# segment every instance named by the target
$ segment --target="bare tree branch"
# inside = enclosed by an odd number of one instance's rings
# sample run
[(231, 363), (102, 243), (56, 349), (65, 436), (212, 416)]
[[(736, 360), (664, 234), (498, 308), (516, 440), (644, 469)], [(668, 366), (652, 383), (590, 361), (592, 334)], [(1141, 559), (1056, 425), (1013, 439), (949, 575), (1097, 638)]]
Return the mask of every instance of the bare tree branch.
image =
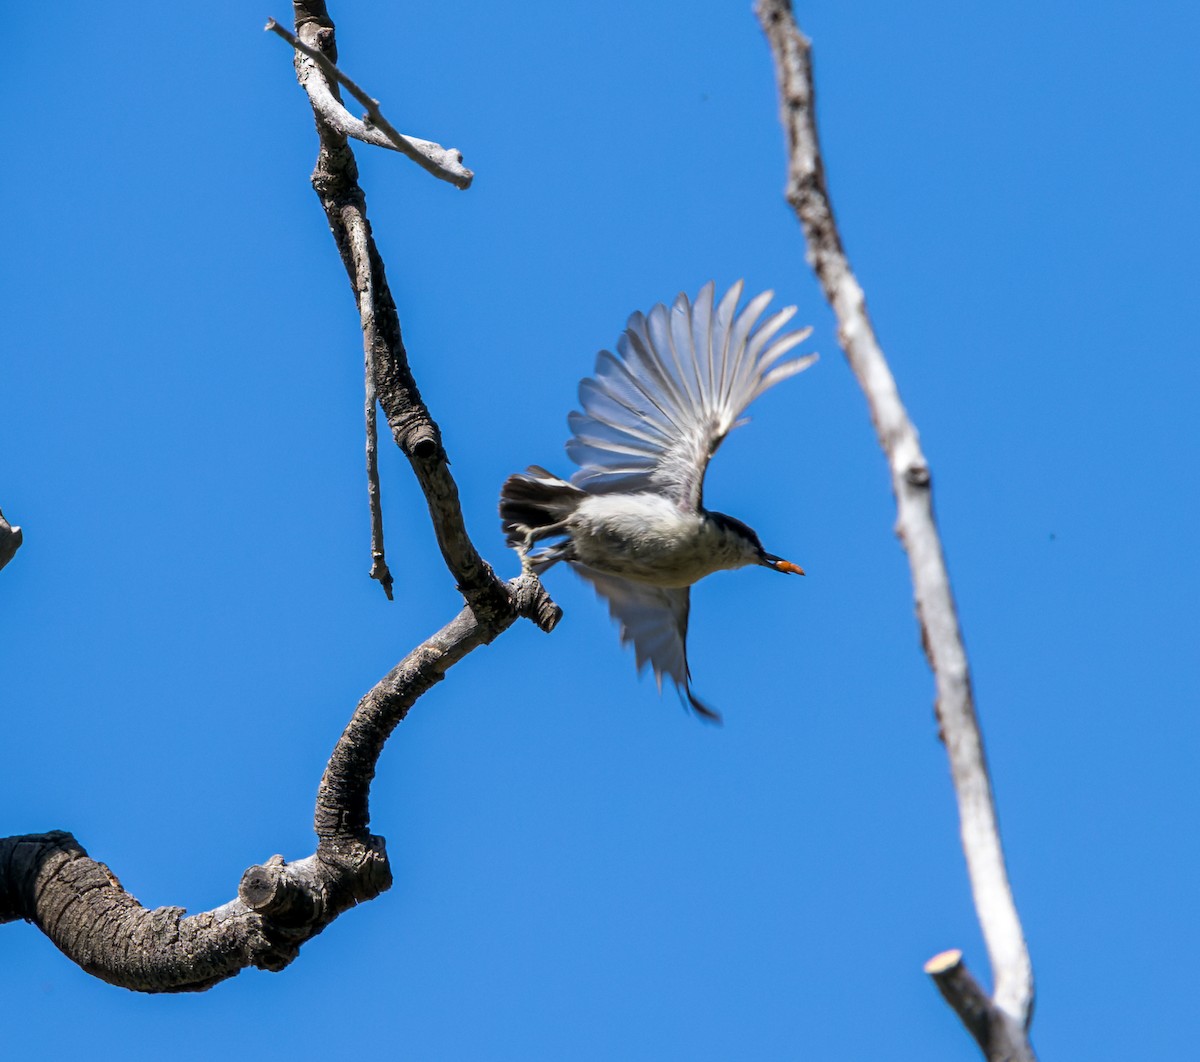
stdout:
[[(375, 390), (397, 444), (409, 459), (428, 502), (442, 555), (472, 608), (496, 615), (509, 609), (508, 592), (473, 546), (465, 528), (458, 496), (437, 427), (419, 393), (407, 359), (396, 309), (366, 214), (365, 197), (359, 184), (357, 166), (343, 131), (328, 122), (321, 104), (322, 66), (297, 57), (297, 76), (310, 95), (321, 145), (312, 181), (320, 198), (359, 305), (367, 364), (373, 367)], [(313, 51), (336, 54), (335, 31), (323, 0), (295, 0), (294, 5), (300, 42)]]
[[(313, 182), (325, 208), (359, 305), (368, 373), (368, 427), (373, 427), (376, 396), (397, 442), (408, 457), (425, 494), (439, 546), (467, 604), (457, 617), (407, 656), (361, 700), (332, 753), (320, 786), (313, 822), (318, 841), (315, 854), (289, 864), (279, 855), (244, 872), (236, 898), (214, 910), (187, 917), (181, 907), (145, 908), (127, 893), (107, 867), (91, 858), (70, 834), (58, 832), (0, 839), (0, 922), (25, 919), (39, 926), (61, 950), (85, 970), (113, 984), (145, 992), (201, 991), (249, 966), (280, 971), (296, 957), (300, 947), (344, 911), (385, 891), (392, 881), (384, 840), (369, 833), (369, 787), (385, 741), (419, 696), (443, 678), (449, 668), (477, 646), (490, 642), (522, 616), (550, 632), (562, 613), (530, 572), (506, 584), (498, 579), (470, 541), (438, 430), (421, 397), (409, 367), (396, 311), (367, 218), (355, 163), (345, 138), (314, 99), (313, 106), (321, 145)], [(298, 30), (334, 53), (333, 28), (321, 0), (295, 3)], [(298, 76), (307, 87), (322, 81), (316, 65), (297, 59)], [(368, 465), (376, 500), (378, 485), (372, 435), (368, 435)]]
[(314, 825), (322, 846), (331, 846), (340, 852), (368, 842), (366, 830), (370, 820), (368, 806), (369, 790), (378, 758), (389, 735), (419, 697), (444, 677), (446, 670), (476, 647), (489, 643), (513, 622), (517, 614), (527, 616), (543, 629), (553, 629), (561, 614), (532, 574), (527, 573), (508, 584), (515, 607), (513, 617), (490, 622), (484, 621), (467, 606), (453, 621), (419, 647), (387, 675), (362, 699), (330, 758), (319, 788)]
[[(314, 186), (329, 176), (334, 194), (348, 193), (355, 203), (345, 217), (330, 214), (330, 222), (354, 287), (364, 337), (366, 450), (372, 563), (369, 575), (380, 583), (389, 600), (393, 599), (393, 577), (386, 560), (378, 467), (376, 413), (379, 396), (376, 381), (376, 349), (388, 344), (375, 325), (377, 300), (374, 248), (365, 216), (365, 198), (358, 187), (356, 166), (346, 144), (347, 137), (356, 137), (374, 145), (404, 152), (436, 175), (466, 189), (473, 175), (461, 165), (461, 153), (400, 135), (382, 115), (376, 102), (333, 64), (337, 54), (334, 25), (323, 2), (293, 3), (297, 31), (311, 39), (307, 44), (269, 19), (266, 28), (289, 42), (297, 52), (295, 64), (298, 80), (310, 98), (324, 149), (329, 146), (340, 162), (327, 173), (313, 173)], [(342, 105), (337, 87), (339, 81), (368, 109), (369, 125), (352, 118)], [(396, 317), (380, 261), (377, 272), (384, 288), (379, 306), (385, 316)], [(405, 372), (408, 368), (396, 319), (394, 332)], [(332, 202), (321, 195), (328, 213)]]
[(954, 949), (936, 955), (926, 962), (924, 969), (932, 978), (942, 995), (957, 1013), (965, 1026), (978, 1043), (987, 1059), (997, 1062), (1032, 1062), (1034, 1057), (1028, 1041), (1026, 1028), (997, 1007), (967, 969), (962, 960), (962, 952)]
[(378, 397), (375, 381), (375, 348), (378, 338), (374, 322), (375, 293), (372, 274), (366, 266), (369, 262), (369, 249), (366, 235), (360, 228), (354, 234), (354, 258), (356, 265), (355, 281), (360, 314), (360, 323), (364, 339), (365, 398), (365, 426), (369, 508), (371, 524), (372, 562), (370, 577), (380, 582), (388, 599), (393, 600), (393, 578), (386, 562), (378, 466), (378, 446), (377, 417)]
[[(849, 265), (833, 216), (816, 129), (810, 43), (796, 26), (790, 0), (757, 0), (756, 12), (772, 49), (781, 99), (781, 118), (789, 148), (789, 175), (786, 195), (804, 230), (808, 259), (838, 320), (840, 343), (866, 397), (879, 442), (889, 462), (898, 512), (896, 530), (908, 555), (925, 651), (935, 678), (937, 713), (950, 764), (960, 815), (961, 836), (976, 908), (991, 961), (995, 986), (994, 1006), (988, 1012), (996, 1022), (1004, 1015), (1021, 1036), (1019, 1053), (988, 1053), (989, 1059), (1034, 1057), (1026, 1037), (1033, 1004), (1032, 968), (1007, 876), (980, 729), (975, 712), (968, 664), (934, 515), (930, 471), (868, 316), (864, 295)], [(987, 1044), (1001, 1044), (1000, 1035), (988, 1035)], [(946, 996), (953, 1003), (967, 995)]]
[[(336, 50), (332, 44), (332, 24), (328, 26), (330, 38), (327, 47), (307, 45), (270, 18), (264, 29), (278, 35), (319, 67), (326, 77), (316, 78), (314, 85), (309, 85), (299, 57), (297, 65), (301, 83), (308, 93), (314, 107), (326, 122), (344, 136), (405, 154), (433, 175), (462, 189), (469, 188), (474, 174), (464, 166), (461, 153), (456, 149), (399, 133), (382, 114), (378, 100), (372, 98), (336, 66)], [(326, 78), (331, 78), (345, 87), (367, 110), (364, 121), (357, 119), (345, 109), (335, 88)], [(322, 16), (315, 14), (315, 4), (307, 7), (314, 12), (314, 19), (319, 22)], [(298, 18), (296, 28), (300, 31), (301, 23)]]
[(393, 578), (386, 562), (378, 467), (377, 398), (374, 380), (374, 367), (371, 344), (365, 342), (365, 423), (368, 494), (371, 528), (372, 565), (369, 574), (371, 578), (380, 582), (389, 601), (393, 599)]
[(15, 556), (23, 541), (22, 527), (10, 525), (5, 519), (1, 510), (0, 513), (0, 570)]
[(0, 839), (0, 923), (24, 918), (37, 926), (67, 955), (89, 973), (113, 984), (149, 992), (203, 990), (250, 965), (279, 970), (294, 957), (294, 947), (283, 940), (273, 941), (262, 919), (234, 905), (186, 918), (181, 908), (169, 907), (148, 911), (127, 893), (105, 865), (92, 860), (69, 833), (52, 833)]
[(244, 872), (237, 898), (213, 910), (189, 916), (179, 907), (146, 908), (124, 890), (107, 866), (92, 859), (71, 835), (60, 831), (0, 839), (0, 923), (24, 919), (38, 926), (64, 953), (87, 972), (117, 986), (148, 993), (202, 991), (248, 967), (279, 971), (296, 959), (301, 946), (347, 910), (388, 890), (392, 881), (384, 839), (369, 834), (369, 789), (385, 740), (418, 698), (444, 677), (447, 670), (476, 647), (490, 642), (522, 615), (551, 630), (561, 614), (532, 575), (523, 575), (510, 584), (513, 613), (493, 621), (482, 621), (468, 608), (406, 657), (361, 700), (333, 752), (320, 786), (314, 819), (318, 842), (315, 854), (289, 864), (279, 855)]

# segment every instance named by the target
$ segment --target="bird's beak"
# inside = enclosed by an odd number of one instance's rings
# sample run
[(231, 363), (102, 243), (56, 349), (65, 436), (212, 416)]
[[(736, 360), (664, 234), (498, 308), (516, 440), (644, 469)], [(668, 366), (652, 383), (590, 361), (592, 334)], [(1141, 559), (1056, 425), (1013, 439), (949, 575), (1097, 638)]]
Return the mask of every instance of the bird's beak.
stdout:
[(783, 573), (790, 573), (804, 576), (806, 574), (801, 567), (789, 561), (783, 559), (774, 555), (763, 553), (762, 560), (763, 565)]

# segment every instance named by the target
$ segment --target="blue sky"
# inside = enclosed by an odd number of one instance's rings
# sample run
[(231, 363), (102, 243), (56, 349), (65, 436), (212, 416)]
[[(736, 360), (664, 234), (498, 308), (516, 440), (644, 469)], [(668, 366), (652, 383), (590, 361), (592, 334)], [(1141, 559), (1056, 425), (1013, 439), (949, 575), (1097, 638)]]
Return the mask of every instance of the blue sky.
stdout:
[[(725, 713), (724, 729), (705, 728), (635, 675), (600, 602), (566, 571), (547, 579), (567, 618), (550, 638), (523, 624), (457, 666), (392, 737), (372, 793), (373, 829), (389, 838), (393, 891), (340, 919), (280, 976), (250, 971), (200, 997), (137, 997), (84, 976), (29, 926), (4, 926), (0, 973), (11, 1053), (96, 1051), (109, 1057), (207, 1059), (230, 1050), (302, 1050), (340, 1033), (349, 1007), (372, 1042), (410, 1059), (976, 1059), (976, 1049), (920, 970), (925, 958), (953, 946), (986, 974), (884, 467), (783, 197), (784, 159), (768, 51), (747, 4), (534, 4), (334, 5), (342, 60), (400, 129), (462, 148), (477, 184), (462, 194), (389, 152), (358, 151), (364, 187), (418, 379), (445, 436), (475, 541), (501, 573), (516, 573), (494, 516), (499, 483), (529, 462), (568, 472), (562, 446), (576, 385), (634, 309), (739, 278), (799, 306), (822, 362), (764, 397), (712, 465), (705, 501), (754, 525), (768, 548), (806, 566), (803, 582), (754, 570), (716, 575), (694, 591), (690, 651), (697, 692)], [(145, 903), (203, 910), (229, 900), (246, 865), (310, 853), (312, 801), (324, 759), (362, 692), (460, 607), (407, 467), (392, 448), (381, 457), (394, 604), (371, 581), (362, 465), (360, 336), (351, 294), (309, 182), (316, 137), (285, 46), (260, 30), (278, 6), (128, 4), (116, 19), (65, 6), (22, 5), (6, 16), (4, 355), (0, 365), (0, 508), (26, 530), (26, 546), (0, 577), (0, 690), (8, 757), (0, 781), (0, 834), (68, 828)], [(819, 114), (831, 187), (847, 247), (934, 472), (937, 507), (968, 643), (1014, 885), (1039, 981), (1034, 1041), (1043, 1058), (1181, 1058), (1194, 1048), (1198, 783), (1195, 354), (1198, 15), (1191, 5), (809, 5), (799, 14), (816, 47)]]

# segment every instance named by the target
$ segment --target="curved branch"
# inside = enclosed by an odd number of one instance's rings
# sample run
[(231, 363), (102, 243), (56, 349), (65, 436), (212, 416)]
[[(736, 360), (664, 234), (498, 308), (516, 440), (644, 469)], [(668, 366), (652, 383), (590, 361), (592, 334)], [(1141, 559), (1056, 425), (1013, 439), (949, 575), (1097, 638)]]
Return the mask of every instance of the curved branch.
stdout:
[(69, 957), (89, 973), (115, 985), (148, 992), (198, 991), (206, 989), (250, 965), (279, 970), (290, 961), (297, 946), (273, 937), (264, 921), (237, 903), (187, 918), (178, 906), (147, 910), (125, 891), (106, 865), (93, 860), (69, 833), (52, 833), (0, 839), (0, 923), (23, 918), (35, 924)]
[[(271, 18), (264, 28), (280, 37), (310, 61), (297, 57), (298, 77), (318, 113), (326, 123), (345, 137), (351, 137), (372, 145), (400, 152), (437, 177), (465, 190), (473, 181), (473, 172), (464, 166), (461, 152), (454, 148), (447, 149), (436, 143), (400, 134), (381, 113), (378, 100), (372, 98), (335, 65), (336, 49), (332, 44), (333, 27), (322, 4), (310, 3), (293, 5), (297, 8), (297, 28), (301, 26), (301, 6), (305, 8), (304, 21), (318, 27), (317, 40), (327, 31), (329, 38), (328, 46), (314, 47), (295, 37)], [(366, 110), (365, 120), (358, 120), (346, 110), (330, 80), (343, 85)]]
[(0, 570), (12, 560), (23, 541), (22, 527), (10, 525), (5, 519), (1, 510), (0, 513)]
[(488, 644), (521, 615), (526, 616), (544, 630), (554, 629), (562, 611), (552, 602), (533, 573), (525, 573), (507, 585), (515, 611), (512, 616), (483, 619), (468, 605), (458, 616), (405, 658), (360, 701), (352, 718), (335, 747), (322, 778), (317, 799), (314, 826), (321, 843), (341, 852), (365, 844), (368, 838), (370, 785), (387, 738), (419, 697), (443, 678), (447, 669), (480, 645)]
[(213, 910), (190, 916), (180, 907), (145, 908), (125, 890), (107, 866), (92, 859), (70, 833), (57, 832), (0, 839), (0, 923), (23, 919), (36, 924), (65, 954), (87, 972), (114, 985), (150, 993), (202, 991), (248, 967), (279, 971), (296, 959), (301, 946), (347, 910), (388, 890), (392, 881), (384, 840), (367, 833), (369, 787), (385, 740), (419, 696), (443, 678), (449, 668), (477, 646), (489, 642), (520, 616), (527, 616), (544, 629), (551, 630), (561, 614), (533, 575), (523, 575), (509, 585), (513, 613), (496, 621), (479, 621), (469, 608), (406, 657), (363, 698), (332, 754), (320, 787), (315, 816), (318, 844), (315, 854), (289, 864), (279, 855), (244, 872), (236, 899)]
[(773, 51), (781, 102), (781, 118), (790, 151), (787, 198), (802, 225), (807, 245), (807, 257), (838, 320), (840, 343), (864, 393), (881, 446), (889, 462), (898, 512), (896, 530), (908, 555), (925, 652), (935, 677), (937, 714), (949, 758), (960, 816), (960, 831), (976, 908), (994, 972), (994, 1011), (1007, 1017), (1021, 1033), (1022, 1054), (988, 1054), (988, 1058), (1034, 1058), (1024, 1034), (1031, 1018), (1033, 999), (1032, 968), (1007, 876), (981, 734), (974, 707), (968, 664), (933, 510), (930, 471), (867, 313), (864, 294), (850, 267), (834, 220), (816, 129), (810, 43), (796, 26), (790, 0), (758, 0), (756, 12)]

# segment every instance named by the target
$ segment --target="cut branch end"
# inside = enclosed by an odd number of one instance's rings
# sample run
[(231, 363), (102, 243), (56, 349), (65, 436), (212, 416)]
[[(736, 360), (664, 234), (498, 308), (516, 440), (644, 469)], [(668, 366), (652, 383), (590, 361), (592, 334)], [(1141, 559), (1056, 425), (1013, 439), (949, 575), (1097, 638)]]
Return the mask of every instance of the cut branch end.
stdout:
[(935, 977), (944, 973), (961, 964), (963, 956), (960, 949), (950, 949), (934, 956), (927, 961), (924, 966), (924, 972)]

